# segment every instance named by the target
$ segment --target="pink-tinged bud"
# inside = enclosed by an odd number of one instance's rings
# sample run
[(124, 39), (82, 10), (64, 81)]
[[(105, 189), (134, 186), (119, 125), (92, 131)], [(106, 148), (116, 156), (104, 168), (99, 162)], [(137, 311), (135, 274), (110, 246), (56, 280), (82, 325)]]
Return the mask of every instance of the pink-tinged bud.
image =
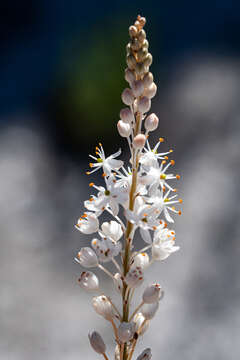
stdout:
[(135, 325), (133, 322), (129, 323), (125, 322), (123, 322), (119, 325), (118, 330), (118, 338), (121, 343), (124, 343), (129, 341), (132, 339), (135, 332)]
[(135, 80), (132, 84), (132, 90), (135, 97), (137, 97), (141, 96), (144, 90), (144, 86), (142, 80)]
[(143, 335), (146, 332), (149, 327), (150, 323), (150, 321), (145, 319), (145, 317), (140, 313), (138, 313), (134, 316), (133, 321), (135, 323), (136, 329), (136, 333), (137, 331), (139, 336)]
[(120, 117), (123, 122), (131, 124), (134, 120), (134, 117), (132, 111), (128, 108), (125, 108), (121, 109), (120, 113)]
[(153, 74), (150, 72), (149, 72), (146, 74), (145, 75), (143, 79), (144, 87), (149, 87), (153, 82)]
[(157, 118), (156, 114), (153, 113), (149, 115), (145, 120), (144, 125), (146, 130), (149, 131), (153, 131), (158, 128), (159, 121), (158, 116)]
[(136, 267), (128, 272), (125, 278), (125, 280), (128, 286), (132, 288), (136, 288), (140, 286), (144, 280), (143, 277), (143, 273), (141, 268), (140, 267)]
[(132, 105), (133, 101), (134, 101), (134, 97), (132, 92), (131, 89), (127, 88), (122, 92), (122, 93), (121, 97), (124, 104), (125, 103), (127, 105)]
[(142, 298), (144, 303), (149, 304), (151, 304), (157, 302), (163, 297), (164, 293), (160, 285), (161, 284), (151, 284), (153, 285), (149, 285), (144, 291)]
[(152, 357), (151, 350), (152, 349), (148, 348), (146, 349), (138, 356), (136, 360), (150, 360)]
[(125, 79), (131, 86), (131, 83), (135, 80), (135, 76), (133, 71), (128, 68), (125, 70)]
[(89, 271), (85, 271), (83, 272), (82, 272), (79, 279), (78, 280), (80, 287), (85, 290), (90, 291), (95, 291), (99, 289), (99, 282), (97, 276), (93, 273)]
[(138, 32), (137, 28), (136, 27), (132, 25), (132, 26), (129, 27), (129, 33), (130, 37), (136, 37), (136, 36)]
[(88, 247), (84, 247), (78, 252), (77, 256), (76, 261), (82, 265), (82, 266), (87, 268), (94, 267), (98, 266), (98, 260), (97, 256), (94, 251), (90, 248)]
[(117, 124), (117, 126), (120, 136), (124, 137), (128, 137), (130, 135), (131, 131), (131, 126), (127, 123), (126, 123), (121, 120), (119, 120)]
[(145, 135), (141, 134), (139, 134), (135, 136), (133, 140), (133, 144), (134, 148), (138, 149), (142, 149), (144, 147), (146, 140), (146, 139)]
[(88, 334), (89, 340), (92, 347), (95, 351), (96, 352), (103, 355), (106, 351), (106, 346), (101, 336), (98, 332), (94, 331), (93, 332)]
[(145, 88), (144, 93), (144, 95), (150, 99), (154, 97), (155, 96), (157, 91), (157, 87), (155, 83), (153, 82), (150, 86)]
[(117, 290), (118, 291), (121, 293), (122, 293), (123, 284), (122, 279), (122, 275), (119, 273), (115, 273), (114, 278), (114, 283), (115, 287)]
[(144, 96), (140, 98), (137, 104), (138, 111), (142, 112), (140, 113), (145, 113), (149, 111), (151, 106), (151, 102), (148, 97)]
[(156, 303), (148, 304), (144, 304), (141, 310), (142, 315), (146, 318), (144, 319), (151, 320), (153, 318), (157, 311), (159, 306), (159, 302), (154, 302)]
[(105, 319), (110, 321), (114, 316), (114, 311), (112, 305), (108, 299), (105, 295), (101, 295), (99, 296), (93, 297), (92, 302), (94, 309), (97, 313), (105, 318)]
[(135, 68), (137, 64), (137, 62), (135, 58), (132, 54), (130, 54), (126, 57), (126, 61), (128, 66), (131, 70), (135, 69)]

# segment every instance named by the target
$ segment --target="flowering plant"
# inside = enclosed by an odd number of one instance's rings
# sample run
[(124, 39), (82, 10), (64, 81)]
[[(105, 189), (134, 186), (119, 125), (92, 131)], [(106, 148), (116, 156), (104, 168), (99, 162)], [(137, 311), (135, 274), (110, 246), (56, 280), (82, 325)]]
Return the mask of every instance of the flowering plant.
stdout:
[[(93, 307), (97, 313), (111, 323), (116, 343), (115, 360), (131, 360), (139, 337), (146, 331), (159, 306), (159, 302), (163, 296), (163, 288), (157, 283), (149, 284), (144, 290), (140, 303), (135, 310), (131, 310), (131, 304), (135, 289), (143, 284), (144, 278), (144, 271), (155, 261), (162, 261), (180, 248), (175, 245), (175, 231), (169, 228), (168, 223), (174, 223), (172, 215), (182, 213), (174, 207), (183, 201), (177, 197), (176, 190), (168, 183), (174, 180), (179, 180), (180, 176), (169, 172), (175, 161), (168, 158), (172, 151), (159, 152), (160, 145), (165, 140), (161, 137), (156, 145), (152, 147), (149, 142), (149, 133), (157, 129), (159, 121), (157, 116), (153, 113), (147, 115), (151, 106), (151, 99), (156, 95), (157, 87), (153, 80), (153, 76), (149, 69), (152, 62), (152, 56), (148, 51), (149, 45), (143, 28), (147, 20), (139, 15), (136, 21), (129, 29), (130, 41), (127, 47), (127, 68), (125, 72), (125, 78), (129, 85), (122, 93), (122, 101), (127, 106), (120, 111), (120, 119), (117, 124), (118, 133), (127, 140), (130, 153), (129, 164), (125, 168), (123, 161), (117, 159), (122, 150), (106, 157), (102, 144), (96, 147), (96, 156), (89, 155), (92, 159), (89, 174), (99, 170), (103, 170), (104, 186), (100, 186), (90, 183), (90, 187), (97, 191), (83, 204), (87, 210), (79, 219), (75, 227), (83, 234), (97, 234), (91, 241), (91, 247), (81, 248), (75, 259), (79, 264), (86, 268), (98, 267), (110, 277), (116, 290), (121, 294), (122, 310), (118, 309), (109, 296), (103, 294), (95, 296), (92, 301)], [(99, 282), (97, 276), (90, 271), (85, 271), (80, 274), (79, 283), (81, 289), (99, 292)], [(106, 347), (104, 341), (98, 332), (94, 331), (88, 335), (93, 349), (107, 360)], [(138, 228), (144, 244), (142, 250), (136, 250), (134, 242), (134, 235)], [(151, 356), (151, 349), (146, 349), (138, 356), (137, 360), (149, 360)], [(109, 213), (114, 220), (100, 224), (99, 219), (103, 212)], [(117, 270), (115, 274), (111, 273), (104, 265), (112, 261)], [(123, 216), (119, 215), (120, 206), (123, 210)]]

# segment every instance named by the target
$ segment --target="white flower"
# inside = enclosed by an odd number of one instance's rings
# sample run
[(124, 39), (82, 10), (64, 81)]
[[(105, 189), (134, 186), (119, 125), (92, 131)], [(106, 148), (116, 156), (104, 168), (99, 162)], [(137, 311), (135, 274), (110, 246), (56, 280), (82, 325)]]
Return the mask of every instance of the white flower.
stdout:
[(147, 253), (146, 252), (142, 252), (144, 253), (141, 253), (137, 255), (133, 258), (133, 262), (131, 266), (131, 268), (140, 267), (142, 269), (144, 269), (148, 267), (149, 263), (149, 257)]
[(103, 168), (103, 172), (108, 176), (112, 173), (110, 172), (120, 169), (123, 165), (123, 161), (114, 159), (117, 157), (121, 154), (121, 149), (120, 149), (115, 153), (106, 158), (105, 155), (103, 148), (101, 143), (99, 143), (99, 147), (96, 147), (96, 155), (99, 157), (95, 157), (91, 155), (88, 155), (97, 162), (95, 163), (90, 163), (89, 166), (94, 169), (86, 173), (90, 174), (96, 171), (102, 167)]
[(159, 302), (154, 302), (156, 303), (148, 304), (144, 304), (141, 310), (142, 315), (146, 318), (144, 319), (151, 320), (153, 318), (157, 311), (159, 306)]
[(152, 249), (152, 256), (154, 260), (164, 260), (171, 254), (179, 250), (180, 246), (175, 246), (175, 233), (173, 230), (169, 230), (168, 228), (159, 227), (155, 232), (154, 235)]
[(148, 348), (146, 349), (138, 356), (136, 360), (150, 360), (152, 357), (151, 350), (152, 349)]
[(119, 325), (118, 330), (118, 338), (121, 343), (123, 343), (127, 342), (132, 339), (133, 336), (135, 332), (135, 323), (131, 322), (132, 323), (123, 322)]
[(117, 242), (109, 238), (104, 238), (101, 240), (95, 238), (95, 239), (92, 240), (92, 246), (96, 252), (98, 257), (101, 262), (108, 262), (112, 260), (112, 258), (117, 256), (121, 250), (122, 246), (121, 242)]
[(98, 259), (95, 253), (92, 249), (88, 247), (84, 247), (78, 252), (77, 257), (75, 260), (84, 267), (91, 268), (89, 267), (94, 267), (98, 266)]
[(138, 335), (142, 335), (146, 332), (149, 327), (150, 323), (150, 321), (145, 319), (145, 317), (140, 313), (138, 313), (134, 316), (133, 321), (136, 326), (136, 333), (137, 331)]
[(142, 298), (144, 303), (149, 304), (155, 303), (156, 302), (160, 300), (163, 296), (163, 291), (160, 285), (161, 284), (154, 283), (156, 284), (149, 285), (144, 291)]
[(108, 237), (115, 241), (117, 241), (122, 237), (123, 233), (121, 225), (117, 222), (115, 221), (111, 221), (109, 222), (104, 222), (101, 227), (101, 232), (99, 232), (101, 236), (106, 237)]
[(92, 302), (94, 309), (97, 313), (105, 318), (105, 319), (110, 321), (114, 316), (114, 311), (112, 306), (110, 302), (105, 295), (101, 295), (99, 296), (93, 297)]
[(161, 137), (158, 142), (152, 150), (150, 146), (148, 139), (146, 143), (147, 146), (144, 149), (144, 151), (141, 156), (139, 162), (143, 165), (148, 167), (153, 166), (158, 166), (158, 160), (163, 160), (167, 159), (167, 155), (173, 151), (171, 150), (170, 150), (167, 152), (162, 153), (158, 153), (158, 148), (161, 143), (163, 140)]
[(137, 267), (133, 269), (130, 269), (125, 278), (125, 280), (128, 286), (132, 288), (136, 288), (140, 286), (144, 280), (143, 277), (143, 273), (141, 268), (139, 267)]
[(98, 332), (94, 331), (93, 332), (88, 334), (89, 340), (92, 347), (97, 353), (101, 354), (105, 354), (106, 350), (106, 346), (101, 336)]
[(99, 230), (99, 222), (97, 217), (96, 214), (95, 214), (91, 212), (86, 212), (79, 218), (77, 223), (75, 226), (79, 231), (85, 234), (91, 234)]
[(178, 196), (176, 194), (170, 197), (169, 198), (169, 194), (171, 190), (168, 190), (163, 196), (163, 191), (155, 188), (154, 193), (154, 195), (148, 198), (148, 202), (153, 204), (152, 205), (152, 206), (159, 215), (160, 215), (163, 210), (163, 212), (165, 217), (168, 222), (173, 223), (174, 221), (170, 215), (169, 212), (170, 211), (178, 214), (181, 215), (181, 211), (177, 211), (174, 206), (169, 206), (178, 203), (182, 203), (182, 199), (173, 200)]
[(94, 291), (99, 289), (99, 282), (97, 276), (93, 273), (89, 271), (86, 271), (82, 272), (79, 279), (78, 280), (80, 287), (85, 290)]

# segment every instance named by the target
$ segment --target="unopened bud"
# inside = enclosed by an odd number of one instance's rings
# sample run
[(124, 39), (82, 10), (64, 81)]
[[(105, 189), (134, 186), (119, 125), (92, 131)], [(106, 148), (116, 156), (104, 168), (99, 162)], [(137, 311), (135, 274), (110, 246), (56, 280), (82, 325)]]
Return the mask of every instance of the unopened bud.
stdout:
[(146, 33), (144, 29), (141, 29), (137, 35), (138, 40), (142, 43), (146, 38)]
[(90, 291), (95, 291), (99, 289), (99, 282), (97, 276), (93, 273), (89, 271), (85, 271), (83, 272), (82, 272), (79, 279), (78, 280), (80, 287), (85, 290)]
[(138, 101), (137, 105), (138, 111), (142, 112), (140, 113), (145, 113), (149, 111), (151, 106), (151, 102), (149, 98), (145, 96), (141, 97)]
[(160, 285), (161, 284), (153, 284), (151, 285), (150, 285), (145, 289), (142, 297), (145, 304), (151, 304), (157, 302), (162, 298), (164, 293)]
[(149, 73), (145, 74), (144, 79), (143, 77), (143, 82), (145, 87), (148, 87), (152, 84), (153, 80), (153, 74), (151, 72), (147, 72)]
[(99, 315), (103, 316), (106, 320), (110, 320), (113, 318), (114, 314), (113, 308), (110, 302), (107, 298), (106, 296), (102, 295), (94, 297), (93, 296), (92, 303), (94, 309)]
[(135, 325), (132, 321), (131, 323), (125, 322), (123, 322), (119, 325), (118, 330), (118, 338), (121, 343), (123, 343), (127, 342), (132, 339), (135, 332)]
[(144, 304), (141, 310), (142, 315), (146, 318), (144, 319), (151, 320), (153, 318), (157, 311), (159, 306), (159, 302), (154, 302), (156, 303), (148, 304)]
[(133, 25), (129, 27), (129, 34), (131, 38), (136, 37), (137, 33), (138, 33), (138, 29), (134, 26)]
[(134, 148), (138, 149), (142, 149), (144, 147), (146, 140), (146, 139), (145, 135), (141, 134), (139, 134), (135, 136), (133, 140), (133, 144)]
[(141, 26), (139, 21), (137, 19), (134, 24), (137, 29), (139, 29)]
[(146, 349), (138, 356), (136, 360), (150, 360), (152, 357), (151, 350), (152, 349), (148, 348)]
[(124, 89), (121, 96), (123, 103), (125, 103), (127, 105), (132, 105), (133, 101), (134, 101), (134, 97), (132, 92), (131, 89), (127, 88), (125, 89)]
[(143, 278), (143, 273), (141, 268), (139, 267), (133, 269), (128, 272), (125, 278), (125, 280), (128, 286), (132, 288), (136, 288), (141, 285), (144, 279)]
[(146, 130), (149, 131), (153, 131), (158, 127), (159, 121), (158, 116), (157, 118), (156, 114), (153, 113), (149, 115), (145, 120), (144, 125)]
[(125, 123), (129, 123), (130, 124), (134, 121), (134, 117), (132, 111), (128, 108), (122, 108), (120, 112), (120, 116), (121, 120), (125, 122)]
[(149, 52), (148, 54), (144, 61), (144, 65), (146, 66), (150, 66), (152, 64), (152, 60), (153, 60), (152, 56)]
[(126, 61), (128, 66), (131, 70), (135, 69), (137, 62), (134, 56), (135, 55), (131, 55), (131, 54), (127, 56)]
[(120, 136), (124, 137), (128, 137), (130, 135), (131, 131), (131, 126), (127, 123), (121, 120), (119, 120), (117, 124), (118, 131), (120, 135)]
[(137, 63), (135, 67), (136, 74), (142, 76), (145, 72), (146, 74), (146, 68), (144, 64), (145, 63)]
[(131, 47), (129, 42), (126, 46), (126, 51), (127, 55), (130, 55), (131, 53)]
[(143, 62), (146, 57), (148, 53), (148, 50), (146, 49), (140, 49), (137, 53), (137, 55), (138, 61)]
[(142, 80), (135, 80), (132, 84), (132, 90), (135, 97), (139, 97), (141, 94), (142, 96), (142, 94), (144, 90), (144, 86)]
[(133, 261), (132, 268), (139, 267), (143, 269), (145, 269), (149, 264), (149, 257), (147, 253), (141, 253), (135, 256)]
[(141, 26), (142, 26), (143, 28), (146, 23), (146, 18), (145, 17), (141, 17), (139, 14), (138, 20)]
[(88, 247), (84, 247), (78, 252), (77, 256), (76, 261), (80, 263), (82, 266), (87, 268), (94, 267), (98, 266), (98, 260), (97, 256), (94, 251), (90, 248)]
[(133, 321), (136, 326), (136, 331), (140, 336), (144, 334), (147, 330), (149, 328), (150, 322), (150, 321), (145, 319), (145, 317), (140, 313), (138, 313), (134, 316)]
[(114, 283), (115, 287), (117, 290), (118, 291), (121, 293), (122, 292), (123, 284), (122, 279), (122, 275), (120, 273), (116, 273), (114, 276)]
[(133, 71), (128, 68), (125, 70), (125, 79), (131, 86), (131, 83), (135, 80), (135, 76)]
[(148, 51), (149, 45), (149, 43), (147, 39), (145, 39), (142, 44), (142, 48), (146, 48)]
[(134, 51), (138, 51), (141, 47), (141, 42), (136, 38), (132, 38), (130, 43), (131, 47), (132, 50)]
[(94, 331), (93, 332), (88, 334), (89, 340), (92, 347), (97, 353), (101, 354), (105, 354), (106, 350), (106, 346), (101, 336), (98, 332)]
[(155, 83), (154, 82), (150, 85), (148, 86), (150, 87), (146, 87), (144, 91), (144, 95), (150, 99), (154, 97), (155, 96), (157, 91), (157, 87)]

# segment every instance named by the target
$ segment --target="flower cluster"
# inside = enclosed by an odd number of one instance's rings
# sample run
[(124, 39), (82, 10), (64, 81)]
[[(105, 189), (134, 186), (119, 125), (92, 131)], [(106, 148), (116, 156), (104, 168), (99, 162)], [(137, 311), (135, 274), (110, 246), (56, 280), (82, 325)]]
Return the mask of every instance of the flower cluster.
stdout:
[[(156, 114), (152, 113), (148, 114), (151, 107), (151, 99), (155, 96), (157, 88), (149, 68), (152, 62), (152, 56), (148, 50), (149, 45), (143, 28), (146, 22), (145, 18), (138, 16), (136, 21), (129, 29), (130, 41), (127, 47), (127, 68), (125, 72), (125, 78), (129, 85), (122, 93), (122, 100), (125, 106), (120, 112), (120, 119), (117, 124), (119, 135), (127, 139), (130, 154), (129, 163), (125, 167), (123, 161), (116, 159), (122, 154), (120, 149), (112, 155), (107, 156), (101, 143), (95, 148), (95, 156), (91, 155), (90, 170), (86, 172), (89, 175), (101, 169), (104, 185), (96, 185), (92, 181), (89, 185), (93, 191), (89, 199), (84, 202), (86, 210), (77, 222), (76, 227), (81, 233), (91, 235), (91, 246), (80, 249), (75, 259), (79, 264), (86, 268), (98, 267), (110, 277), (116, 290), (121, 294), (122, 308), (121, 312), (108, 296), (96, 294), (92, 302), (93, 307), (97, 313), (111, 323), (117, 344), (115, 354), (115, 360), (131, 360), (139, 337), (148, 329), (150, 321), (158, 310), (159, 302), (163, 296), (163, 290), (158, 283), (149, 284), (144, 290), (141, 301), (135, 310), (131, 311), (131, 303), (135, 288), (140, 287), (144, 281), (144, 272), (153, 262), (164, 260), (179, 249), (175, 244), (175, 231), (171, 228), (174, 214), (182, 214), (177, 205), (182, 203), (174, 186), (175, 181), (180, 179), (180, 175), (175, 175), (172, 170), (175, 162), (171, 157), (173, 150), (159, 152), (164, 139), (160, 137), (156, 144), (151, 146), (148, 135), (158, 127), (159, 120)], [(81, 289), (100, 292), (98, 277), (90, 271), (83, 271), (79, 279)], [(106, 347), (100, 335), (95, 331), (88, 336), (93, 349), (107, 360)], [(134, 234), (138, 228), (144, 245), (142, 249), (135, 249)], [(147, 360), (151, 358), (151, 349), (146, 349), (139, 355), (137, 359)], [(113, 217), (112, 221), (100, 223), (103, 211), (108, 213)], [(116, 273), (111, 273), (104, 265), (112, 261), (116, 269)], [(120, 207), (122, 211), (120, 217)]]

